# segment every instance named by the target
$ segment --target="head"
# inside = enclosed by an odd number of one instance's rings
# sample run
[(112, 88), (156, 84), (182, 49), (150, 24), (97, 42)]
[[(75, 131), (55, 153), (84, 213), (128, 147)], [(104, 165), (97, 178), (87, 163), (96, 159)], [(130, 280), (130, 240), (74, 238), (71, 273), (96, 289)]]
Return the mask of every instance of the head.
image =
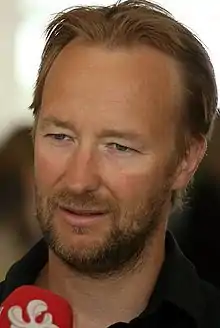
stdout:
[(206, 150), (206, 143), (216, 111), (217, 95), (215, 80), (212, 66), (206, 51), (196, 37), (161, 7), (146, 1), (126, 1), (107, 7), (85, 7), (69, 9), (57, 15), (47, 28), (47, 38), (31, 107), (35, 116), (35, 171), (38, 218), (46, 239), (53, 250), (63, 261), (83, 274), (110, 274), (137, 262), (144, 250), (152, 244), (152, 240), (157, 237), (163, 239), (169, 214), (180, 194), (187, 186), (198, 166)]

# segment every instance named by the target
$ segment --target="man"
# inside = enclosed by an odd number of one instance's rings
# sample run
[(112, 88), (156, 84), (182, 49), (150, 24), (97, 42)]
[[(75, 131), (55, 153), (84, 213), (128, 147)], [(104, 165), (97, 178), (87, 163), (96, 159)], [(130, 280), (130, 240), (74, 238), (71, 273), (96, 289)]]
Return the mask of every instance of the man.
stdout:
[(170, 233), (166, 231), (168, 216), (191, 179), (206, 151), (206, 142), (216, 113), (217, 99), (216, 84), (212, 66), (205, 50), (198, 40), (166, 11), (158, 6), (145, 1), (129, 1), (116, 4), (110, 7), (80, 8), (70, 9), (59, 14), (50, 24), (47, 30), (47, 42), (43, 54), (32, 105), (35, 118), (34, 138), (37, 217), (49, 250), (43, 240), (24, 258), (11, 269), (1, 287), (1, 302), (5, 299), (13, 289), (23, 284), (33, 284), (59, 294), (69, 302), (75, 315), (74, 328), (126, 327), (220, 327), (220, 295), (215, 289), (200, 280), (191, 264), (184, 258)]

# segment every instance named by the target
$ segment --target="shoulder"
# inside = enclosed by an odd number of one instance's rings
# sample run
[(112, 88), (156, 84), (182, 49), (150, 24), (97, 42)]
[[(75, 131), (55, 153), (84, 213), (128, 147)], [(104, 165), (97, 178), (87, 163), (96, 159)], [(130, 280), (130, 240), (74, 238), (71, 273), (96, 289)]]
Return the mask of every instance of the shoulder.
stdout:
[(6, 281), (2, 281), (1, 283), (0, 281), (0, 304), (2, 301), (3, 293), (5, 282)]
[(202, 320), (203, 324), (202, 327), (217, 327), (215, 328), (220, 327), (220, 290), (217, 289), (213, 286), (207, 282), (201, 280), (200, 284), (201, 288), (201, 292), (203, 296), (204, 306), (204, 311), (202, 314)]

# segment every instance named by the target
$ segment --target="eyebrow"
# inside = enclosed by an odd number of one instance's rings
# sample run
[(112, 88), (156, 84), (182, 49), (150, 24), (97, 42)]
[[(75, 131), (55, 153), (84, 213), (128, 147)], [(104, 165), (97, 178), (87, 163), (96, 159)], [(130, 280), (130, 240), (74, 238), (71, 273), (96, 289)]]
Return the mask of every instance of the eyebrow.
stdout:
[(133, 141), (137, 142), (141, 144), (144, 144), (144, 140), (143, 136), (139, 133), (138, 132), (129, 130), (121, 131), (113, 129), (107, 129), (100, 133), (99, 137), (102, 138), (115, 138), (127, 140)]
[(43, 119), (41, 123), (41, 126), (43, 129), (48, 127), (52, 125), (58, 127), (74, 131), (75, 129), (74, 125), (71, 122), (63, 120), (58, 119), (55, 117), (51, 116)]

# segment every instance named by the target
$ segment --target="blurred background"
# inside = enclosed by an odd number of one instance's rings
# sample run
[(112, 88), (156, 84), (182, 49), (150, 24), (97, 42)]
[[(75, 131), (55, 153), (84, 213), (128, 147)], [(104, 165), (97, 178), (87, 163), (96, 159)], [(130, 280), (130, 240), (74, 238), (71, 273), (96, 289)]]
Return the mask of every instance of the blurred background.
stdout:
[[(31, 135), (32, 113), (27, 109), (31, 102), (34, 84), (44, 43), (44, 29), (55, 13), (72, 5), (93, 4), (112, 4), (111, 0), (80, 0), (18, 0), (0, 0), (0, 125), (0, 240), (1, 244), (0, 253), (0, 280), (4, 278), (5, 273), (14, 261), (18, 260), (40, 237), (40, 233), (34, 217), (33, 190), (33, 153)], [(170, 219), (170, 227), (183, 251), (196, 267), (200, 276), (220, 288), (220, 147), (220, 120), (218, 119), (212, 140), (206, 157), (195, 178), (194, 187), (190, 189), (187, 205), (182, 213), (175, 212)], [(214, 65), (219, 91), (220, 89), (220, 44), (219, 40), (220, 24), (220, 3), (215, 0), (187, 0), (183, 1), (169, 0), (161, 0), (157, 2), (173, 13), (175, 17), (198, 35), (205, 45)]]

